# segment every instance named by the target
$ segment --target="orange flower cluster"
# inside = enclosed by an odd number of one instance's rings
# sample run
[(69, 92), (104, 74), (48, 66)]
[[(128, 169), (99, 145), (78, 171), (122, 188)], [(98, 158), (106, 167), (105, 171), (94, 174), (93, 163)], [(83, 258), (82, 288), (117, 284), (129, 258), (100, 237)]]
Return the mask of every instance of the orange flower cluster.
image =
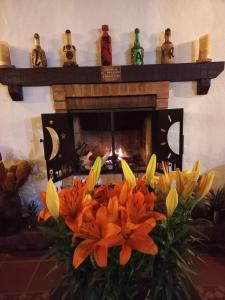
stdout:
[[(147, 186), (145, 179), (138, 180), (135, 187), (132, 187), (129, 182), (122, 183), (116, 183), (112, 186), (103, 185), (93, 188), (90, 194), (90, 177), (94, 174), (90, 174), (86, 182), (79, 180), (75, 180), (73, 188), (64, 189), (58, 193), (59, 201), (59, 216), (64, 218), (65, 222), (73, 233), (73, 241), (78, 243), (74, 251), (73, 262), (74, 267), (78, 268), (83, 261), (93, 252), (96, 263), (99, 267), (107, 267), (108, 249), (111, 247), (121, 246), (120, 255), (120, 264), (125, 265), (129, 260), (132, 254), (132, 250), (136, 250), (146, 254), (153, 255), (157, 254), (158, 250), (157, 246), (149, 235), (149, 234), (156, 225), (156, 221), (167, 219), (164, 214), (154, 211), (154, 204), (156, 200), (156, 196), (153, 192), (149, 192)], [(51, 216), (46, 204), (44, 192), (42, 198), (44, 207), (39, 216), (40, 218), (45, 219)]]

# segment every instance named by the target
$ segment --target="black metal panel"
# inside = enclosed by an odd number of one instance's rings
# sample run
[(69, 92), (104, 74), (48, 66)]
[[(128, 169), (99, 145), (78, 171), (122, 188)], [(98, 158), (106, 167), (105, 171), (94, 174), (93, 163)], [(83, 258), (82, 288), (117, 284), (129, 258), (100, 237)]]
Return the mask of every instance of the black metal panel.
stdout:
[(41, 114), (42, 120), (44, 141), (44, 151), (46, 163), (47, 170), (47, 174), (48, 178), (52, 178), (54, 182), (58, 181), (69, 176), (73, 173), (74, 169), (75, 155), (74, 141), (73, 124), (73, 120), (71, 115), (67, 113), (64, 114), (58, 113), (54, 114)]
[[(152, 115), (152, 130), (153, 152), (157, 154), (157, 162), (160, 163), (163, 161), (171, 164), (172, 169), (178, 168), (182, 170), (182, 165), (183, 143), (183, 109), (168, 109), (164, 110), (155, 111)], [(171, 126), (176, 122), (180, 122), (179, 143), (179, 155), (173, 152), (168, 143), (168, 132)]]

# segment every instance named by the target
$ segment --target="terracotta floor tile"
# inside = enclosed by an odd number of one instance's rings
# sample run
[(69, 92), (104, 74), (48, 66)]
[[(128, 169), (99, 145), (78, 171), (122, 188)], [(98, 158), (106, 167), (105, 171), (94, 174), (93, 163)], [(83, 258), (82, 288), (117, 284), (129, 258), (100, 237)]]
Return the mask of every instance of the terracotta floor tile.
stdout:
[(24, 260), (31, 261), (41, 261), (46, 255), (46, 251), (18, 251), (14, 252), (10, 252), (6, 254), (5, 255), (5, 260), (10, 261), (26, 261)]
[(36, 273), (32, 280), (32, 281), (29, 286), (27, 291), (30, 292), (43, 291), (47, 291), (51, 290), (54, 286), (55, 281), (62, 273), (62, 271), (58, 270), (48, 275), (49, 271), (55, 266), (55, 261), (41, 261)]
[(0, 295), (7, 293), (13, 292), (16, 293), (20, 293), (24, 292), (30, 280), (30, 279), (36, 270), (38, 262), (31, 262), (28, 261), (24, 262), (4, 262), (0, 267)]
[(204, 257), (205, 262), (197, 262), (196, 264), (199, 271), (199, 275), (192, 279), (197, 283), (195, 284), (206, 285), (225, 285), (225, 259), (221, 257), (222, 258), (214, 257)]
[(0, 253), (0, 265), (2, 261), (4, 261), (7, 255), (6, 253)]

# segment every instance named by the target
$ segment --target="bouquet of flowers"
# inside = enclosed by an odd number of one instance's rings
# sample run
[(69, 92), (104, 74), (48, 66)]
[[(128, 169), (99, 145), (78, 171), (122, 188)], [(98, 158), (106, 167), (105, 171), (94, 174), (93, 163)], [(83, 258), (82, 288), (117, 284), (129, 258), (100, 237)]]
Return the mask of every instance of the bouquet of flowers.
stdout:
[(197, 160), (191, 171), (167, 171), (163, 164), (163, 174), (156, 176), (156, 157), (153, 153), (150, 159), (145, 174), (141, 179), (137, 179), (125, 160), (120, 161), (125, 179), (123, 183), (113, 182), (109, 185), (97, 185), (101, 169), (101, 157), (97, 158), (85, 182), (76, 178), (73, 187), (63, 189), (58, 193), (51, 179), (48, 184), (46, 193), (42, 193), (43, 207), (39, 217), (45, 220), (52, 217), (55, 221), (52, 227), (48, 229), (55, 240), (50, 251), (57, 257), (59, 264), (65, 266), (65, 272), (59, 279), (60, 288), (64, 291), (62, 299), (96, 300), (143, 299), (157, 300), (194, 299), (198, 297), (190, 276), (193, 271), (193, 259), (196, 255), (191, 248), (192, 244), (200, 239), (191, 216), (192, 211), (196, 204), (203, 199), (210, 189), (214, 176), (214, 172), (209, 172), (200, 177), (200, 165)]

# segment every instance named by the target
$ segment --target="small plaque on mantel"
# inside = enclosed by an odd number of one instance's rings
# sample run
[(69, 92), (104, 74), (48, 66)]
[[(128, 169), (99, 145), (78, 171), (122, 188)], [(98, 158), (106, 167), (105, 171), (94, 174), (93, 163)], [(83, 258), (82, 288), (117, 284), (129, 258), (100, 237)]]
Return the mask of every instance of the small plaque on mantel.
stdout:
[(121, 67), (119, 66), (102, 66), (101, 69), (101, 81), (104, 82), (120, 82), (121, 80)]

